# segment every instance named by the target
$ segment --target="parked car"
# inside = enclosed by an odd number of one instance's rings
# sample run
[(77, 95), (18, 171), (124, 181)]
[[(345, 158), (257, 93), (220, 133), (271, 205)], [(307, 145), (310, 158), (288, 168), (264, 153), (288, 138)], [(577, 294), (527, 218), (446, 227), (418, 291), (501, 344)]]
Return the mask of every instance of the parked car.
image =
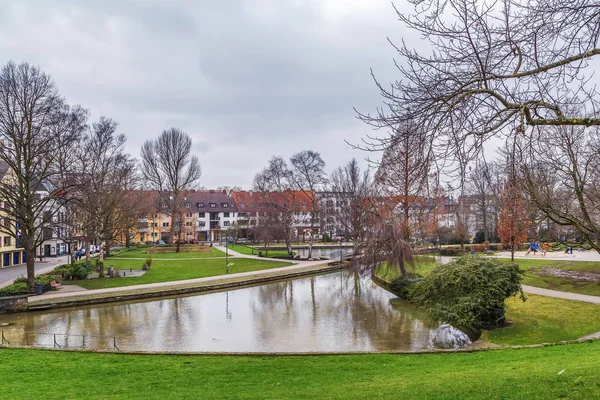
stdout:
[(165, 241), (161, 240), (160, 240), (156, 243), (159, 245), (165, 245), (166, 244)]
[(85, 256), (86, 252), (86, 249), (84, 248), (80, 248), (82, 249), (77, 250), (75, 253), (76, 256), (80, 257)]

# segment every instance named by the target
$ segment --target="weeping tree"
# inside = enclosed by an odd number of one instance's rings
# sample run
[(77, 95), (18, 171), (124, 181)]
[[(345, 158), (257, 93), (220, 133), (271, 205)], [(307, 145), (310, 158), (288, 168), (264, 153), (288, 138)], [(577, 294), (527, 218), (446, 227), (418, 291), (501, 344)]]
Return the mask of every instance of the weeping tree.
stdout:
[(183, 214), (185, 210), (185, 203), (188, 192), (196, 186), (201, 176), (201, 168), (197, 156), (191, 154), (192, 140), (188, 134), (178, 128), (172, 128), (164, 131), (156, 140), (145, 141), (141, 150), (141, 170), (145, 185), (149, 189), (158, 191), (159, 197), (159, 206), (171, 215), (171, 225), (170, 229), (171, 241), (176, 240), (176, 252), (180, 251), (180, 243), (183, 230)]
[(51, 77), (38, 68), (25, 63), (18, 64), (10, 62), (0, 70), (0, 165), (2, 176), (0, 183), (0, 197), (4, 204), (3, 211), (4, 223), (0, 225), (1, 232), (15, 239), (18, 246), (22, 246), (26, 258), (28, 286), (33, 288), (35, 275), (34, 259), (36, 250), (43, 241), (43, 229), (67, 201), (78, 182), (73, 178), (78, 173), (73, 156), (86, 126), (87, 112), (79, 106), (70, 107), (60, 95)]

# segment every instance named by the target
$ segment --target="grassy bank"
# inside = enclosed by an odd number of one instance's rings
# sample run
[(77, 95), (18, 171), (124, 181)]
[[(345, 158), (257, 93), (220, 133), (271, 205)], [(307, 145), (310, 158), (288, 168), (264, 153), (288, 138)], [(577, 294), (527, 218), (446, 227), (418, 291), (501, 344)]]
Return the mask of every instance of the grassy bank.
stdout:
[(318, 356), (266, 356), (262, 357), (240, 356), (183, 356), (76, 353), (17, 349), (0, 349), (0, 373), (3, 377), (2, 396), (6, 399), (26, 399), (42, 397), (46, 399), (138, 399), (230, 399), (237, 398), (284, 399), (403, 399), (471, 399), (490, 398), (505, 399), (600, 398), (600, 383), (597, 378), (600, 367), (600, 341), (540, 348), (500, 350), (484, 352), (455, 354)]
[[(407, 266), (408, 272), (418, 274), (422, 276), (426, 276), (438, 265), (435, 257), (421, 256), (416, 256), (413, 263)], [(376, 269), (375, 274), (388, 283), (402, 275), (399, 269), (395, 267), (391, 267), (386, 263), (381, 263)]]
[(107, 258), (107, 262), (114, 258), (130, 258), (145, 259), (148, 257), (160, 259), (160, 258), (169, 259), (202, 258), (225, 257), (225, 253), (213, 247), (202, 247), (202, 251), (190, 251), (183, 248), (181, 252), (177, 253), (173, 252), (161, 253), (152, 252), (150, 248), (143, 248), (125, 251)]
[(287, 250), (272, 250), (266, 251), (257, 249), (253, 247), (234, 244), (229, 245), (229, 247), (232, 250), (242, 254), (249, 255), (253, 255), (258, 256), (260, 250), (261, 251), (263, 256), (268, 257), (287, 257), (288, 255)]
[[(93, 279), (72, 281), (63, 281), (67, 284), (75, 284), (88, 289), (95, 289), (116, 287), (191, 279), (220, 275), (226, 274), (225, 258), (221, 259), (191, 260), (165, 260), (157, 259), (152, 261), (152, 269), (148, 271), (142, 276), (138, 277)], [(291, 263), (239, 258), (241, 259), (230, 259), (229, 274), (281, 267), (291, 265)], [(105, 266), (112, 265), (117, 269), (123, 270), (134, 269), (142, 269), (143, 259), (107, 259)]]
[(600, 305), (533, 295), (527, 295), (527, 301), (523, 302), (515, 297), (506, 300), (506, 316), (511, 325), (506, 327), (484, 332), (482, 339), (501, 345), (520, 345), (546, 343), (550, 343), (567, 340), (574, 340), (596, 332), (600, 332)]

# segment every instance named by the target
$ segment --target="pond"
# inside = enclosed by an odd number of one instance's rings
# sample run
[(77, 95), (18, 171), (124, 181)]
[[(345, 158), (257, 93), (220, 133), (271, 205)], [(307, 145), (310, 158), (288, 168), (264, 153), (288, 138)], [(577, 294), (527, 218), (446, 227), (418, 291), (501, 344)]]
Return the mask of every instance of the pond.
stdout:
[(220, 352), (275, 352), (414, 351), (428, 349), (461, 347), (470, 344), (469, 338), (462, 332), (448, 325), (440, 325), (428, 320), (427, 316), (376, 285), (367, 277), (361, 277), (351, 271), (344, 270), (333, 273), (290, 280), (223, 292), (149, 301), (127, 302), (49, 311), (0, 315), (0, 324), (11, 324), (1, 327), (12, 344), (24, 344), (53, 347), (55, 340), (58, 347), (110, 348), (113, 344), (112, 336), (116, 336), (116, 344), (121, 351)]

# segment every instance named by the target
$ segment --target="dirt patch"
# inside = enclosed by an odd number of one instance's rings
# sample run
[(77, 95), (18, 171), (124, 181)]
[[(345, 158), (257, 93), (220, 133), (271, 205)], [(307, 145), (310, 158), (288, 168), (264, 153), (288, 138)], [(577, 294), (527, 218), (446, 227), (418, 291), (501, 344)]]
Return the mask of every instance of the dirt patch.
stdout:
[(548, 276), (553, 276), (557, 277), (566, 278), (578, 281), (595, 282), (600, 282), (600, 273), (585, 272), (579, 271), (575, 271), (563, 270), (558, 268), (546, 267), (541, 267), (541, 268), (531, 271), (539, 275)]
[[(191, 252), (202, 253), (211, 252), (212, 248), (208, 246), (188, 245), (180, 245), (180, 252), (186, 252), (184, 253)], [(176, 253), (176, 246), (170, 247), (172, 246), (165, 247), (161, 246), (159, 247), (153, 247), (148, 249), (148, 253), (157, 254)]]

